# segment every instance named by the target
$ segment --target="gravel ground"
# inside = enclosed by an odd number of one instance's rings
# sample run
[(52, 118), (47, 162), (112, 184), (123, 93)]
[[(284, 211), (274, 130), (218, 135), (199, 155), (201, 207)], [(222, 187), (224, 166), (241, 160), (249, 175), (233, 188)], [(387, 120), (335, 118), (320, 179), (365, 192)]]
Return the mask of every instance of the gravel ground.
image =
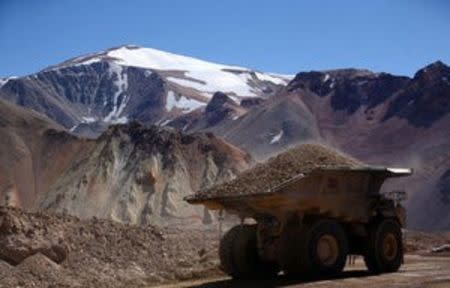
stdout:
[(276, 279), (270, 280), (232, 280), (228, 277), (217, 277), (180, 282), (168, 285), (162, 285), (157, 288), (226, 288), (233, 287), (237, 288), (258, 287), (269, 287), (273, 288), (277, 287), (296, 288), (392, 288), (450, 288), (450, 258), (434, 257), (425, 257), (413, 255), (407, 255), (404, 263), (399, 272), (376, 275), (370, 275), (367, 271), (361, 257), (357, 258), (353, 266), (347, 265), (343, 274), (337, 278), (317, 281), (304, 281), (292, 279), (280, 276)]

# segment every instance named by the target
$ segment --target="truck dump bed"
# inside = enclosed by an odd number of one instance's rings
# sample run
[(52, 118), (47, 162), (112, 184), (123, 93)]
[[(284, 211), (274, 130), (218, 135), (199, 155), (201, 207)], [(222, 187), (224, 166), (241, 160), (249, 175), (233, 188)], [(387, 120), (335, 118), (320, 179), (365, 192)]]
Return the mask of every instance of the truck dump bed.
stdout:
[(186, 201), (192, 204), (201, 204), (212, 210), (223, 209), (245, 217), (252, 217), (270, 214), (274, 216), (291, 212), (297, 212), (326, 215), (336, 218), (341, 218), (346, 221), (365, 221), (369, 216), (371, 199), (376, 199), (382, 184), (387, 178), (404, 176), (412, 174), (411, 169), (372, 167), (350, 168), (342, 167), (340, 168), (318, 168), (307, 174), (299, 174), (269, 190), (250, 194), (245, 193), (229, 195), (217, 195), (199, 194), (186, 197)]
[(409, 175), (413, 172), (409, 169), (374, 167), (368, 166), (352, 158), (320, 145), (306, 144), (297, 147), (281, 154), (265, 163), (256, 166), (248, 170), (233, 180), (199, 192), (184, 199), (191, 204), (201, 204), (210, 209), (223, 209), (244, 217), (258, 217), (258, 215), (268, 215), (278, 216), (286, 213), (295, 212), (323, 214), (349, 221), (364, 221), (369, 218), (371, 199), (376, 198), (383, 183), (387, 178)]

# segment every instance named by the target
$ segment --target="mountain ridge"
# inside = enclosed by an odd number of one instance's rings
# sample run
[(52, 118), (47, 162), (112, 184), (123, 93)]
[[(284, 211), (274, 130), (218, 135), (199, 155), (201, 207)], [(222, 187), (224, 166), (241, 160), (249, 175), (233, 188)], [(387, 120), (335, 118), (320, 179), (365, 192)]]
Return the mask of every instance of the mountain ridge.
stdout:
[[(8, 80), (0, 89), (0, 97), (21, 106), (38, 111), (62, 126), (69, 133), (84, 137), (94, 138), (93, 151), (101, 146), (110, 151), (105, 163), (109, 163), (102, 173), (111, 177), (111, 181), (98, 181), (90, 177), (98, 172), (91, 169), (100, 158), (90, 161), (87, 156), (79, 167), (86, 167), (88, 182), (105, 187), (112, 183), (119, 186), (110, 171), (120, 171), (116, 163), (129, 162), (134, 147), (148, 159), (153, 157), (145, 152), (144, 146), (136, 145), (131, 135), (119, 133), (114, 137), (104, 139), (118, 125), (132, 134), (135, 120), (148, 129), (158, 129), (163, 135), (166, 128), (176, 138), (177, 129), (184, 134), (213, 133), (224, 141), (249, 153), (254, 159), (261, 161), (300, 143), (320, 143), (334, 147), (370, 164), (392, 166), (411, 166), (417, 172), (407, 181), (396, 184), (412, 192), (407, 204), (409, 211), (419, 211), (431, 203), (437, 208), (424, 219), (420, 213), (411, 213), (410, 222), (413, 227), (441, 227), (446, 225), (448, 204), (437, 199), (446, 199), (446, 192), (442, 188), (448, 179), (446, 172), (449, 168), (450, 150), (450, 68), (439, 60), (422, 68), (413, 77), (399, 76), (386, 73), (353, 68), (303, 72), (297, 73), (294, 78), (281, 85), (262, 79), (266, 74), (244, 68), (211, 63), (194, 66), (205, 61), (183, 56), (172, 57), (166, 52), (137, 47), (120, 47), (112, 50), (115, 61), (108, 52), (75, 58), (63, 64), (27, 77)], [(57, 185), (51, 188), (51, 197), (43, 200), (44, 206), (59, 210), (70, 205), (70, 198), (77, 194), (73, 187), (83, 187), (81, 194), (89, 190), (83, 183), (78, 183), (85, 173), (74, 168)], [(205, 87), (220, 87), (222, 78), (209, 77), (209, 72), (239, 80), (241, 87), (233, 92), (209, 90)], [(125, 200), (119, 219), (139, 219)], [(159, 58), (168, 70), (156, 70), (148, 67)], [(259, 94), (249, 95), (235, 93), (255, 89)], [(180, 168), (191, 170), (183, 159)], [(144, 64), (132, 65), (144, 56)], [(204, 163), (211, 166), (211, 160), (206, 157)], [(231, 159), (235, 166), (242, 162)], [(138, 183), (130, 181), (128, 188)], [(116, 147), (125, 147), (123, 153)], [(54, 141), (59, 133), (53, 133)], [(137, 157), (132, 162), (140, 163)], [(65, 195), (64, 201), (57, 200)], [(63, 187), (71, 187), (65, 192)]]

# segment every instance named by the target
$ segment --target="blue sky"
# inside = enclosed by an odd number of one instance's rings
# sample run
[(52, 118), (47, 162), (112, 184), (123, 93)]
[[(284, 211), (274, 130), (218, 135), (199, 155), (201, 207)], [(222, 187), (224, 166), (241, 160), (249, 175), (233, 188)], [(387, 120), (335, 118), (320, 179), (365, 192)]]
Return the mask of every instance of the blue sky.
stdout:
[(136, 44), (200, 58), (221, 63), (247, 66), (258, 70), (291, 74), (299, 71), (349, 67), (366, 68), (376, 71), (384, 71), (396, 74), (411, 75), (418, 69), (439, 59), (450, 64), (450, 1), (386, 0), (361, 1), (351, 0), (336, 1), (240, 0), (217, 1), (213, 0), (130, 0), (126, 1), (76, 0), (0, 0), (0, 76), (29, 74), (72, 57), (124, 44)]

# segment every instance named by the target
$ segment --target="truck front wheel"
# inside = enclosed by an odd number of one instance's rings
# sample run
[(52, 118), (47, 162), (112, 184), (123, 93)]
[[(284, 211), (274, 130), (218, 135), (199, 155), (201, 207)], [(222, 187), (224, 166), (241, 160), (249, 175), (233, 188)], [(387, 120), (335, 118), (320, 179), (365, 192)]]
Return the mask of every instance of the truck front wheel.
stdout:
[(228, 231), (220, 241), (219, 254), (222, 270), (229, 275), (236, 279), (258, 279), (275, 277), (279, 273), (278, 264), (264, 261), (259, 257), (257, 245), (257, 236), (256, 225), (240, 225), (234, 227)]
[(348, 244), (345, 231), (339, 223), (330, 219), (323, 219), (308, 223), (303, 223), (301, 228), (296, 231), (286, 231), (289, 236), (284, 238), (284, 242), (281, 262), (285, 273), (289, 275), (298, 276), (302, 278), (315, 278), (332, 277), (342, 272), (345, 265), (348, 249)]
[(383, 220), (376, 222), (369, 226), (369, 235), (367, 239), (367, 243), (366, 253), (364, 256), (364, 260), (369, 271), (374, 274), (386, 273), (398, 271), (403, 261), (403, 249), (401, 228), (398, 222), (393, 219), (383, 219)]

